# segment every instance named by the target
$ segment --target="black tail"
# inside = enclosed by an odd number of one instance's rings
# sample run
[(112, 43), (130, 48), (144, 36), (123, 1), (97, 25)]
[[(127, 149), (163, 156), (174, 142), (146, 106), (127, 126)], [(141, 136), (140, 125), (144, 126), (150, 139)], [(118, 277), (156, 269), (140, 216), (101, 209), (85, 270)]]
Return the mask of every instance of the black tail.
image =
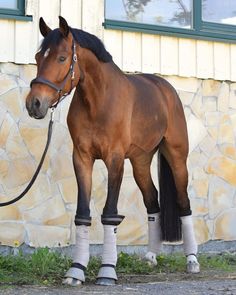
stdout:
[(170, 167), (167, 161), (163, 155), (159, 151), (159, 184), (160, 198), (161, 218), (162, 240), (172, 242), (182, 240), (181, 221), (179, 215), (179, 211), (177, 203), (177, 192), (172, 172)]

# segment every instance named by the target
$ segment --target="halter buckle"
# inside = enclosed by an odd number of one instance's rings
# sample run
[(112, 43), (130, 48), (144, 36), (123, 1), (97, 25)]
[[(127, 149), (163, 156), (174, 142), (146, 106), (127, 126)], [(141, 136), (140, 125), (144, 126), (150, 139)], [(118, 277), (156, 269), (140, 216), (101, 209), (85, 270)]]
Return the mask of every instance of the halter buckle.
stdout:
[(53, 121), (54, 119), (54, 114), (55, 108), (53, 105), (50, 110), (51, 110), (50, 116), (50, 120)]

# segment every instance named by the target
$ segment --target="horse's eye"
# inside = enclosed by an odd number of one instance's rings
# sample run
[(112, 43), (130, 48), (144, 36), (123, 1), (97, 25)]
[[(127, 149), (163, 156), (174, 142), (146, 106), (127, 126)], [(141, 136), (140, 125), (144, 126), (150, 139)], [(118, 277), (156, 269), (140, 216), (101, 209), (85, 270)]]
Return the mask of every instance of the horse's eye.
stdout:
[(59, 62), (64, 62), (66, 59), (66, 57), (64, 56), (60, 56), (59, 58)]

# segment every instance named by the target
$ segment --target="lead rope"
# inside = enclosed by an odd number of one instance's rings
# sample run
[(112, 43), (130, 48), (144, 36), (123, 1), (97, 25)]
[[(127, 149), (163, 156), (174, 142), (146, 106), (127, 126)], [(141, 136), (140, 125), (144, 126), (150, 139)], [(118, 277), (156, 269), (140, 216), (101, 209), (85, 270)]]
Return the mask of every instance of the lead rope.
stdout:
[(51, 109), (50, 119), (49, 123), (48, 128), (47, 140), (45, 148), (40, 161), (36, 170), (31, 180), (27, 186), (21, 194), (15, 198), (9, 201), (0, 203), (0, 207), (2, 207), (7, 206), (16, 202), (22, 198), (30, 189), (34, 183), (40, 171), (44, 161), (51, 139), (52, 133), (52, 129), (54, 116), (54, 112), (55, 108), (53, 106)]

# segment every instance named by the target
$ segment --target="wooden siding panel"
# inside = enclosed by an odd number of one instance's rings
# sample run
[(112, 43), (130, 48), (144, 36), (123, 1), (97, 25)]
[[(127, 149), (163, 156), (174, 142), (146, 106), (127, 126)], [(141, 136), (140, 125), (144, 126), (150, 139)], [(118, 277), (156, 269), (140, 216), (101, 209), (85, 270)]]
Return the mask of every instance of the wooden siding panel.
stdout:
[(184, 39), (180, 38), (179, 41), (179, 74), (180, 76), (189, 77), (194, 77), (196, 74), (196, 41), (194, 40), (188, 39)]
[(70, 26), (74, 28), (81, 28), (82, 26), (82, 0), (70, 0), (68, 4), (68, 0), (61, 0), (61, 2), (60, 15), (64, 17), (67, 21)]
[(35, 55), (38, 50), (40, 44), (38, 40), (42, 38), (39, 29), (39, 0), (36, 1), (35, 1), (33, 6), (31, 6), (32, 12), (33, 18), (34, 16), (34, 20), (31, 24), (30, 41), (30, 42), (29, 63), (35, 63)]
[(0, 37), (1, 41), (0, 52), (0, 62), (6, 62), (10, 61), (14, 62), (14, 23), (13, 21), (5, 20), (0, 20)]
[[(45, 0), (40, 0), (39, 3), (39, 16), (42, 16), (49, 27), (53, 29), (58, 27), (59, 23), (59, 21), (58, 17), (60, 14), (60, 0), (49, 0), (51, 1)], [(41, 37), (42, 39), (42, 36)]]
[(122, 68), (122, 32), (120, 31), (105, 30), (104, 33), (104, 43), (107, 50), (112, 56), (114, 61), (117, 65), (118, 67)]
[(160, 73), (160, 36), (155, 35), (143, 34), (142, 35), (142, 52), (141, 56), (142, 60), (141, 59), (142, 64), (141, 71), (147, 73)]
[(229, 80), (230, 78), (230, 46), (229, 44), (225, 44), (216, 42), (214, 44), (214, 78), (217, 80)]
[(214, 77), (214, 73), (213, 68), (214, 70), (213, 57), (213, 42), (204, 41), (196, 40), (197, 44), (196, 51), (197, 49), (196, 55), (197, 73), (197, 77), (200, 78), (212, 78)]
[(160, 37), (161, 43), (161, 74), (168, 75), (178, 75), (178, 54), (178, 38), (162, 36)]
[(31, 33), (32, 27), (30, 22), (16, 21), (15, 22), (15, 42), (14, 46), (15, 50), (14, 62), (18, 63), (19, 64), (26, 64), (30, 62), (30, 53), (32, 49), (31, 48)]
[(103, 28), (102, 24), (104, 21), (104, 0), (82, 0), (82, 29), (91, 33), (95, 35), (101, 39), (103, 39)]
[(231, 65), (230, 74), (230, 78), (232, 81), (236, 81), (236, 44), (232, 44), (231, 46), (230, 44), (230, 67)]
[(141, 52), (142, 48), (141, 43), (141, 33), (127, 32), (123, 32), (123, 70), (129, 72), (141, 72)]

